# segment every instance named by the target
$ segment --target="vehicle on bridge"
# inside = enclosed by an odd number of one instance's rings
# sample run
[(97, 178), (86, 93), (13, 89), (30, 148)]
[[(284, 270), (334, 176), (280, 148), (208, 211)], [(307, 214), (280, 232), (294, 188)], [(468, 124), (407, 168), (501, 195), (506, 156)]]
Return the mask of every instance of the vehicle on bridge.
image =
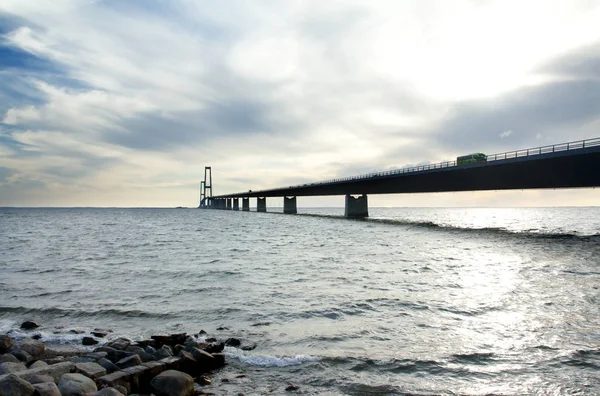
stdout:
[(457, 157), (457, 165), (471, 164), (474, 163), (487, 162), (487, 157), (485, 154), (481, 153), (473, 153), (466, 155)]

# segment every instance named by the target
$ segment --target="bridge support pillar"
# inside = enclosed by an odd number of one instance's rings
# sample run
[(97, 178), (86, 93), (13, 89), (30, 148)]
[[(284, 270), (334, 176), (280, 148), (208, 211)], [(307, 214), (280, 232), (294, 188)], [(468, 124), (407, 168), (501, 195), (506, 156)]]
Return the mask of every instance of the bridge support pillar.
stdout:
[(297, 214), (297, 203), (296, 196), (290, 197), (285, 197), (284, 195), (283, 210), (284, 214)]
[(238, 211), (239, 209), (239, 198), (233, 198), (233, 210)]
[(242, 211), (248, 211), (250, 210), (249, 199), (248, 197), (243, 197), (242, 200)]
[(357, 218), (368, 217), (368, 208), (367, 195), (364, 194), (358, 197), (354, 197), (351, 195), (345, 195), (345, 217), (352, 218)]
[(257, 212), (266, 212), (266, 197), (257, 197)]
[(224, 210), (226, 208), (226, 204), (225, 199), (219, 199), (219, 202), (218, 209)]
[(232, 210), (232, 200), (231, 198), (227, 198), (226, 201), (226, 209), (228, 210)]

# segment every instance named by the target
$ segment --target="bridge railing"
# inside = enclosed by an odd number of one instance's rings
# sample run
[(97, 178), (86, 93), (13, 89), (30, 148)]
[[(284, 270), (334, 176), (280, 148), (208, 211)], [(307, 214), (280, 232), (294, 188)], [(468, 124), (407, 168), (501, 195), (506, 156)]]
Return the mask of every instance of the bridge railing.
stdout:
[[(489, 155), (487, 157), (487, 162), (517, 158), (564, 151), (586, 148), (589, 147), (600, 146), (600, 137), (590, 139), (533, 148), (512, 151)], [(438, 163), (416, 166), (370, 173), (354, 176), (338, 178), (306, 184), (291, 186), (288, 188), (294, 188), (318, 185), (340, 182), (367, 179), (375, 177), (417, 172), (418, 171), (432, 170), (457, 166), (457, 161), (447, 161)]]

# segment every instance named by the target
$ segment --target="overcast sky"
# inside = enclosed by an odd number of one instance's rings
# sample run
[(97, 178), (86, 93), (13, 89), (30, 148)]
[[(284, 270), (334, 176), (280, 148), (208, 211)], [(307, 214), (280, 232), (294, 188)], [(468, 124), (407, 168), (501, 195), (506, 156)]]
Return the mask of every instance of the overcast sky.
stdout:
[[(215, 194), (283, 186), (411, 165), (440, 162), (470, 152), (494, 153), (600, 136), (600, 1), (497, 0), (254, 1), (140, 0), (0, 0), (0, 206), (197, 206), (204, 166), (212, 166)], [(567, 190), (370, 196), (370, 206), (505, 206), (600, 205), (600, 190)], [(298, 206), (343, 205), (343, 197), (327, 198), (299, 198)]]

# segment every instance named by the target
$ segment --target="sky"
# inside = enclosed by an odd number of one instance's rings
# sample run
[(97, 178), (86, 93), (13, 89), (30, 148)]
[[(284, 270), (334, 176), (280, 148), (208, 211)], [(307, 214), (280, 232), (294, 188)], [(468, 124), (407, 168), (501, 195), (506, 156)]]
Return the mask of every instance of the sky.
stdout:
[[(198, 1), (194, 0), (0, 0), (0, 206), (197, 207), (205, 166), (212, 166), (214, 193), (221, 194), (286, 186), (401, 167), (446, 161), (471, 152), (494, 153), (597, 137), (600, 131), (600, 2), (591, 0), (377, 0)], [(581, 189), (391, 195), (369, 197), (369, 206), (557, 206), (600, 205), (600, 189)], [(299, 197), (298, 206), (343, 206), (343, 197)], [(272, 198), (268, 205), (283, 205)]]

